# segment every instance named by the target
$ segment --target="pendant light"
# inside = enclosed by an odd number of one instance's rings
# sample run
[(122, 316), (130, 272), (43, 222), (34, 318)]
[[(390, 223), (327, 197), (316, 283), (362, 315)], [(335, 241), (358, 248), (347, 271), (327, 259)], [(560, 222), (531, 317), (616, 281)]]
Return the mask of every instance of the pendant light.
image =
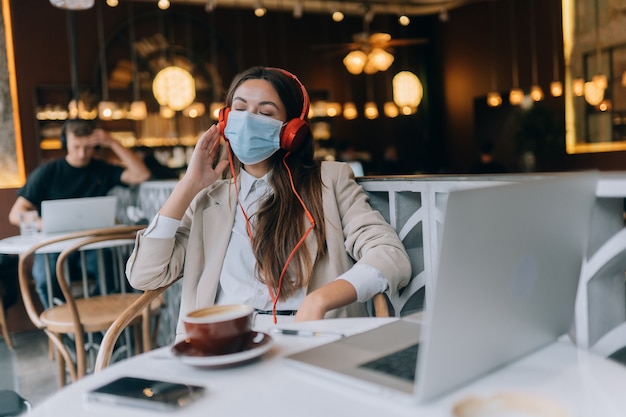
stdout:
[(513, 0), (509, 0), (510, 22), (510, 33), (512, 61), (512, 80), (513, 84), (509, 96), (509, 101), (511, 105), (520, 105), (523, 100), (524, 92), (519, 86), (519, 76), (517, 64), (517, 58), (515, 16), (514, 5)]
[(372, 120), (378, 118), (379, 114), (378, 108), (376, 103), (374, 99), (373, 82), (371, 75), (366, 75), (366, 82), (367, 80), (366, 86), (367, 100), (364, 106), (364, 114), (366, 118)]
[(69, 118), (71, 119), (75, 119), (79, 117), (79, 109), (82, 104), (79, 99), (78, 75), (77, 62), (77, 54), (76, 19), (74, 10), (69, 10), (67, 13), (67, 24), (69, 36), (70, 73), (72, 88), (72, 99), (69, 104), (68, 108)]
[(98, 114), (100, 119), (105, 120), (113, 120), (115, 113), (115, 104), (111, 101), (109, 101), (108, 90), (108, 75), (106, 57), (103, 22), (102, 9), (102, 2), (98, 2), (97, 9), (97, 24), (98, 40), (99, 54), (100, 68), (102, 92), (102, 99), (98, 105)]
[(530, 23), (531, 47), (531, 66), (532, 82), (530, 94), (531, 99), (537, 102), (543, 100), (544, 94), (542, 89), (538, 82), (537, 54), (536, 41), (535, 12), (534, 4), (536, 0), (528, 0), (529, 5)]
[(490, 3), (490, 18), (491, 34), (490, 38), (491, 66), (491, 91), (487, 95), (487, 103), (489, 107), (499, 107), (502, 103), (502, 98), (497, 87), (497, 67), (496, 69), (497, 62), (496, 39), (496, 33), (495, 24), (496, 20), (495, 11), (495, 3)]
[(607, 76), (601, 72), (601, 52), (599, 34), (599, 0), (594, 0), (595, 26), (595, 36), (596, 58), (596, 72), (591, 81), (585, 82), (584, 93), (585, 100), (592, 106), (598, 106), (604, 99), (605, 91), (608, 85)]
[(147, 118), (147, 107), (145, 101), (142, 101), (140, 95), (140, 88), (139, 73), (137, 59), (137, 53), (135, 45), (136, 41), (135, 23), (134, 14), (133, 2), (128, 2), (129, 16), (130, 23), (129, 26), (129, 37), (132, 73), (132, 78), (133, 100), (131, 103), (129, 111), (129, 118), (133, 120), (143, 120)]
[(558, 3), (555, 2), (551, 8), (552, 26), (551, 24), (553, 47), (553, 80), (550, 85), (550, 92), (553, 97), (561, 97), (563, 93), (563, 83), (559, 79), (559, 60), (558, 58), (559, 42), (557, 42), (557, 32), (555, 23), (556, 15), (555, 11)]

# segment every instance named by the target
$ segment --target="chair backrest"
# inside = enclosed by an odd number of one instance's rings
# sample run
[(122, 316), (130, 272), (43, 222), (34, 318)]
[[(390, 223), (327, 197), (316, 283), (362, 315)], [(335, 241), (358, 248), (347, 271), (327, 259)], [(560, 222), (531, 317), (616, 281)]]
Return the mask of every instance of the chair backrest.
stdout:
[[(33, 298), (30, 287), (31, 277), (31, 265), (30, 258), (39, 251), (50, 251), (55, 250), (60, 253), (57, 265), (57, 280), (66, 299), (72, 301), (71, 290), (67, 285), (65, 272), (62, 267), (64, 260), (72, 253), (88, 245), (103, 241), (134, 239), (136, 232), (146, 226), (115, 226), (117, 227), (87, 230), (55, 236), (36, 243), (20, 256), (18, 267), (18, 274), (20, 290), (25, 309), (32, 323), (39, 329), (44, 329), (45, 325), (40, 319), (37, 304)], [(76, 311), (75, 305), (70, 305), (74, 312)]]
[(166, 286), (155, 289), (146, 291), (129, 307), (115, 321), (109, 328), (105, 334), (100, 344), (94, 367), (94, 372), (98, 372), (108, 366), (116, 343), (121, 333), (137, 316), (141, 314), (143, 318), (143, 326), (147, 326), (149, 318), (149, 308), (152, 302), (156, 300), (160, 295), (177, 281), (179, 278)]

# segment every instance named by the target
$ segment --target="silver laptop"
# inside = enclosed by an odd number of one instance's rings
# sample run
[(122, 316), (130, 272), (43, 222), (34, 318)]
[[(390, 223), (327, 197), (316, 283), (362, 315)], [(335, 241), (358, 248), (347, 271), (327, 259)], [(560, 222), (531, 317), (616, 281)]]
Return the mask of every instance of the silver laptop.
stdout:
[[(442, 232), (438, 271), (435, 281), (432, 305), (427, 305), (422, 323), (407, 318), (387, 324), (370, 331), (341, 339), (288, 357), (286, 362), (319, 374), (354, 383), (378, 393), (419, 402), (430, 400), (522, 357), (556, 340), (571, 328), (578, 280), (589, 233), (591, 215), (598, 176), (594, 173), (562, 174), (554, 178), (529, 180), (520, 183), (450, 193)], [(393, 374), (385, 370), (396, 351), (405, 351), (405, 358), (396, 359), (405, 374)]]
[(111, 227), (115, 225), (115, 220), (117, 204), (117, 196), (104, 196), (102, 197), (95, 197), (49, 200), (42, 201), (41, 205), (42, 225), (42, 232), (47, 234), (71, 232), (96, 228)]

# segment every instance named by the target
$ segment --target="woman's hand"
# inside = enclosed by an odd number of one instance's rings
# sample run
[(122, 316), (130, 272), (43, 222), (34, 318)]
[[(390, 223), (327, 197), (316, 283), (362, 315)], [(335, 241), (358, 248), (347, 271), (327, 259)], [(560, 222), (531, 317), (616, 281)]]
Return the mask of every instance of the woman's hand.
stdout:
[(219, 148), (220, 137), (218, 126), (213, 125), (200, 137), (195, 147), (186, 172), (160, 210), (159, 214), (176, 219), (181, 219), (185, 211), (197, 193), (220, 178), (224, 170), (228, 165), (228, 161), (219, 161), (215, 167), (213, 167)]
[(357, 300), (357, 294), (355, 288), (347, 281), (342, 279), (338, 279), (308, 294), (302, 302), (294, 319), (295, 322), (315, 320), (321, 320), (328, 311), (348, 305)]
[(212, 184), (221, 177), (224, 170), (228, 165), (228, 161), (223, 160), (219, 162), (213, 167), (215, 161), (219, 150), (220, 138), (218, 126), (214, 125), (202, 134), (195, 147), (185, 174), (181, 181), (188, 182), (195, 187), (198, 191)]

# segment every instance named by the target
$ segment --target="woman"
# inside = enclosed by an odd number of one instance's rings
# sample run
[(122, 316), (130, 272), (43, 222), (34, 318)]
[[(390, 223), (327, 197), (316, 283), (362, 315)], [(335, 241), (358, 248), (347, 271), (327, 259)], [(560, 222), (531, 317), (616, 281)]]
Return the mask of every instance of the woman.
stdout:
[[(138, 236), (136, 247), (127, 265), (128, 280), (135, 288), (146, 290), (164, 286), (182, 274), (184, 278), (177, 334), (179, 338), (185, 332), (181, 320), (188, 311), (214, 304), (242, 303), (254, 306), (259, 313), (272, 315), (275, 323), (278, 316), (295, 314), (294, 321), (312, 320), (343, 315), (365, 315), (363, 302), (382, 291), (394, 292), (408, 283), (411, 271), (408, 257), (397, 235), (380, 214), (369, 206), (366, 195), (356, 183), (348, 164), (335, 162), (316, 163), (313, 159), (313, 139), (306, 120), (309, 104), (306, 89), (295, 76), (281, 69), (256, 67), (241, 73), (232, 83), (218, 124), (208, 129), (199, 139), (185, 174), (148, 228)], [(228, 158), (219, 160), (220, 134), (224, 134)], [(230, 177), (222, 180), (223, 173)]]

